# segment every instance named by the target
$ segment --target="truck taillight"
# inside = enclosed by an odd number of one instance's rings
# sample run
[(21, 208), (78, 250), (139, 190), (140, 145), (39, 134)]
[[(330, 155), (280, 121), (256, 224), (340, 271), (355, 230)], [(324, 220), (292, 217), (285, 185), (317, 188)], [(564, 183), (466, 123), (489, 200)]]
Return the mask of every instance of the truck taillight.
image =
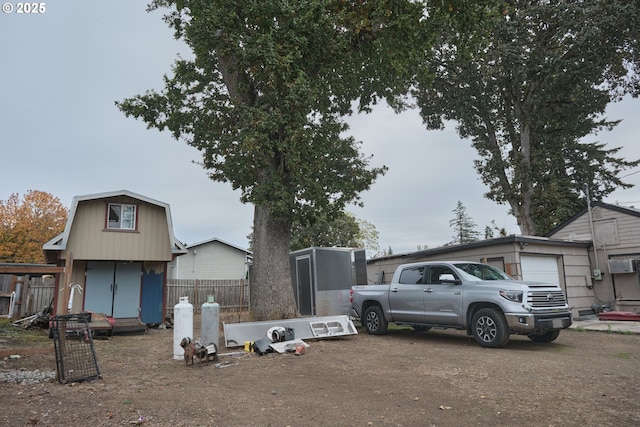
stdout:
[(353, 289), (350, 289), (350, 302), (353, 302)]

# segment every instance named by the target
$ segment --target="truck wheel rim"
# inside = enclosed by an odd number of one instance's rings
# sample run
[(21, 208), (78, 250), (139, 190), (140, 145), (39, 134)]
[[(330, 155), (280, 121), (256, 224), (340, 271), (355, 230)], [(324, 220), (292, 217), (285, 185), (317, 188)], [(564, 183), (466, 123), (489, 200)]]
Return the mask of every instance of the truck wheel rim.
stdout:
[(496, 337), (497, 333), (496, 325), (494, 321), (490, 317), (484, 316), (479, 318), (476, 324), (476, 331), (481, 340), (485, 342), (490, 342)]
[(367, 324), (370, 330), (375, 330), (378, 326), (379, 321), (378, 320), (377, 316), (375, 314), (369, 313), (367, 317)]

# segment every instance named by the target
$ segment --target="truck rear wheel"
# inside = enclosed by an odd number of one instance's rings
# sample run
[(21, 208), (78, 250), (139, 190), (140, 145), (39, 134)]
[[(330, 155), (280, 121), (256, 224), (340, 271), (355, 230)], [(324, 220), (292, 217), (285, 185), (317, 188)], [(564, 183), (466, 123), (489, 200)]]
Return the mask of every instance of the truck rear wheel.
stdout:
[(484, 308), (477, 311), (474, 315), (472, 321), (472, 330), (474, 338), (478, 344), (484, 347), (495, 348), (503, 347), (509, 341), (509, 334), (505, 318), (500, 311), (490, 308)]
[(381, 307), (377, 305), (372, 305), (367, 308), (363, 314), (362, 323), (367, 333), (374, 335), (381, 335), (387, 332), (388, 323), (385, 318), (383, 313)]
[(552, 330), (554, 331), (550, 331), (543, 334), (533, 335), (528, 335), (528, 338), (533, 341), (536, 342), (550, 343), (551, 342), (558, 338), (560, 331), (561, 330)]

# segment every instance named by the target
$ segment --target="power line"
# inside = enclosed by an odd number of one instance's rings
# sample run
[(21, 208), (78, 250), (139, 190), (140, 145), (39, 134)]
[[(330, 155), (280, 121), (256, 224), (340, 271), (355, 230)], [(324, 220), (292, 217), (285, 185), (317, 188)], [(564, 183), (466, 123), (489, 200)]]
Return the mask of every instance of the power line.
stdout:
[(638, 171), (630, 173), (626, 175), (619, 177), (622, 178), (626, 178), (626, 177), (640, 173), (640, 170), (638, 170)]

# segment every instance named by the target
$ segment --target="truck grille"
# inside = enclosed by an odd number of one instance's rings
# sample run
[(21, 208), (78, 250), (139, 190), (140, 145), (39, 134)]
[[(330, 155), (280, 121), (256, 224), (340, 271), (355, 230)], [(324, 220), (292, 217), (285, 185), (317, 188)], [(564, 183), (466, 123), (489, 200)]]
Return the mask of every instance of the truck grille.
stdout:
[(536, 291), (528, 293), (527, 300), (528, 304), (532, 307), (557, 307), (566, 305), (566, 299), (562, 291)]

